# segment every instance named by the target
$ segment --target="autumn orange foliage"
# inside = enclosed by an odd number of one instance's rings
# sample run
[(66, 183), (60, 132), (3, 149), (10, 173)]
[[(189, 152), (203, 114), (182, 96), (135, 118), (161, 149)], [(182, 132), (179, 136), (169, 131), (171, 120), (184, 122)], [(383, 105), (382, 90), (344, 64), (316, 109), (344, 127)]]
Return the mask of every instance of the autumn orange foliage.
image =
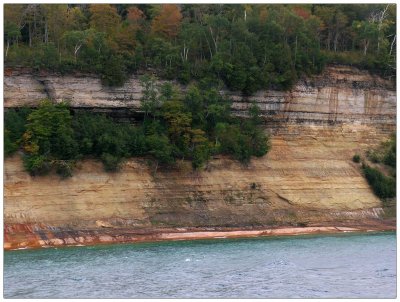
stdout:
[(174, 4), (166, 4), (162, 6), (160, 14), (156, 16), (153, 20), (151, 30), (154, 34), (158, 34), (163, 36), (167, 38), (172, 38), (177, 36), (182, 18), (182, 15), (178, 6)]
[(306, 20), (311, 16), (310, 12), (301, 7), (295, 7), (293, 10), (295, 14), (299, 16), (300, 17), (301, 17)]
[(130, 7), (127, 11), (127, 20), (133, 25), (139, 26), (140, 23), (144, 20), (145, 16), (144, 14), (139, 8), (135, 7)]

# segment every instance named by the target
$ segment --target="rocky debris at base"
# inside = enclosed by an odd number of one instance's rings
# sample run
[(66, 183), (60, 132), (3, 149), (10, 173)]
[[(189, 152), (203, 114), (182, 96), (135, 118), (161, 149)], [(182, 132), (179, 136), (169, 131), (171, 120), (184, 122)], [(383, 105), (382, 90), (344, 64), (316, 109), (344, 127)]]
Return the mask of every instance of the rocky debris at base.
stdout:
[[(273, 236), (289, 236), (313, 234), (326, 234), (356, 232), (365, 232), (396, 231), (396, 224), (395, 220), (371, 220), (369, 223), (351, 226), (346, 224), (335, 226), (286, 227), (264, 228), (245, 229), (233, 228), (219, 228), (213, 231), (207, 231), (206, 228), (187, 228), (183, 231), (182, 228), (152, 229), (137, 230), (133, 229), (116, 229), (110, 230), (102, 229), (66, 231), (62, 233), (67, 237), (61, 238), (55, 238), (43, 239), (43, 235), (44, 229), (40, 232), (34, 231), (30, 235), (30, 241), (19, 241), (21, 237), (16, 233), (8, 232), (14, 227), (10, 226), (6, 229), (4, 247), (5, 250), (15, 250), (29, 248), (56, 247), (63, 246), (75, 246), (120, 243), (129, 243), (150, 242), (165, 241), (210, 239), (231, 238), (243, 238)], [(57, 235), (47, 231), (47, 236), (51, 237)]]

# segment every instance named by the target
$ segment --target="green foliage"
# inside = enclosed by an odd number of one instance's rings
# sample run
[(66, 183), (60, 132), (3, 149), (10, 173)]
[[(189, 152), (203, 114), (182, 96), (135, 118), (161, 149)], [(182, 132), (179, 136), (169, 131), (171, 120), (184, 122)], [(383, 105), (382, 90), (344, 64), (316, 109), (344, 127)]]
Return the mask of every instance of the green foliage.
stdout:
[(192, 119), (192, 123), (194, 127), (204, 127), (206, 118), (205, 115), (205, 102), (204, 98), (201, 93), (200, 89), (196, 86), (195, 85), (191, 85), (188, 90), (186, 95), (183, 101), (186, 109), (191, 115)]
[(173, 148), (168, 139), (169, 138), (164, 135), (151, 135), (147, 137), (146, 138), (146, 146), (149, 154), (153, 156), (158, 162), (166, 164), (174, 163), (174, 159), (172, 154)]
[(384, 163), (387, 165), (392, 166), (390, 167), (396, 168), (396, 152), (390, 152), (386, 154), (384, 159)]
[(121, 56), (111, 55), (104, 59), (102, 66), (99, 70), (100, 72), (102, 83), (107, 86), (122, 86), (128, 78), (125, 65)]
[[(100, 159), (106, 171), (118, 171), (125, 158), (150, 155), (156, 162), (156, 171), (159, 165), (170, 165), (175, 163), (178, 158), (190, 160), (194, 169), (202, 169), (212, 155), (220, 153), (230, 155), (247, 165), (253, 155), (259, 157), (269, 152), (268, 138), (259, 126), (262, 122), (259, 108), (254, 103), (249, 109), (249, 118), (239, 119), (231, 115), (231, 101), (220, 94), (215, 87), (203, 88), (192, 85), (186, 95), (182, 95), (178, 88), (167, 83), (157, 86), (154, 79), (144, 78), (145, 95), (142, 105), (144, 111), (144, 118), (140, 125), (134, 125), (127, 123), (118, 123), (102, 114), (75, 112), (72, 116), (66, 103), (54, 104), (47, 100), (43, 100), (39, 107), (28, 114), (25, 110), (9, 111), (6, 115), (6, 142), (7, 154), (15, 151), (17, 142), (21, 141), (25, 155), (24, 160), (25, 168), (33, 175), (42, 175), (54, 169), (62, 177), (71, 177), (76, 160), (89, 157)], [(146, 118), (146, 110), (148, 115), (152, 115), (152, 119)]]
[(356, 154), (355, 154), (352, 159), (354, 161), (352, 162), (359, 163), (360, 163), (361, 157), (360, 159), (360, 155)]
[(270, 147), (268, 140), (269, 139), (267, 135), (260, 129), (258, 128), (254, 128), (251, 134), (251, 145), (252, 151), (251, 155), (253, 155), (257, 157), (261, 157), (265, 155), (269, 151)]
[(364, 174), (368, 182), (371, 186), (374, 192), (378, 197), (382, 199), (391, 198), (396, 196), (396, 181), (394, 178), (385, 176), (379, 171), (363, 163), (363, 168)]
[(383, 158), (383, 162), (387, 165), (388, 165), (395, 169), (396, 167), (396, 136), (397, 135), (393, 134), (390, 140), (384, 145), (385, 149), (385, 153)]
[(185, 112), (183, 102), (178, 100), (172, 100), (164, 103), (162, 109), (162, 118), (167, 122), (168, 135), (170, 140), (177, 148), (179, 155), (183, 155), (187, 154), (189, 146), (190, 136), (190, 128), (192, 120), (191, 113)]
[(60, 159), (74, 159), (77, 155), (77, 145), (73, 137), (73, 130), (71, 126), (72, 117), (66, 104), (63, 103), (54, 105), (48, 100), (41, 101), (42, 102), (37, 110), (32, 111), (27, 118), (26, 132), (24, 133), (30, 137), (25, 140), (25, 147), (34, 144), (38, 146), (38, 150), (24, 150), (32, 154), (39, 154), (49, 156)]
[(11, 141), (9, 133), (10, 133), (6, 128), (4, 131), (4, 151), (5, 157), (9, 156), (16, 152), (18, 148), (16, 142)]
[(371, 152), (367, 152), (367, 156), (373, 163), (377, 163), (381, 162), (381, 158), (380, 154), (376, 151), (369, 151)]
[(43, 155), (30, 155), (28, 154), (23, 157), (23, 161), (25, 169), (33, 176), (40, 175), (44, 175), (51, 171), (51, 162), (49, 161), (47, 156)]
[(32, 68), (40, 70), (41, 69), (49, 69), (55, 71), (59, 69), (59, 55), (56, 46), (52, 43), (48, 43), (50, 44), (43, 44), (37, 47), (34, 51), (33, 59), (32, 64), (33, 64)]
[(35, 6), (6, 4), (5, 9), (4, 32), (5, 66), (29, 66), (38, 70), (47, 69), (68, 73), (78, 71), (91, 72), (99, 75), (104, 85), (121, 86), (132, 72), (148, 70), (162, 78), (188, 84), (194, 80), (210, 79), (215, 82), (222, 81), (228, 89), (240, 91), (248, 96), (260, 89), (288, 89), (304, 74), (308, 75), (321, 72), (326, 63), (341, 63), (359, 66), (390, 77), (395, 77), (396, 43), (396, 6), (384, 4), (345, 5), (341, 4), (284, 5), (268, 4), (230, 4), (212, 5), (186, 4), (182, 5), (166, 4), (154, 6), (130, 4), (77, 4), (73, 6), (40, 4)]
[(199, 129), (192, 129), (191, 132), (191, 140), (192, 148), (191, 146), (192, 154), (192, 165), (194, 169), (198, 169), (202, 168), (205, 163), (207, 162), (210, 157), (212, 151), (211, 146), (211, 144), (207, 138), (205, 133), (203, 130)]
[(112, 172), (118, 171), (120, 167), (121, 162), (121, 158), (118, 157), (108, 153), (103, 153), (101, 156), (102, 163), (103, 163), (105, 171)]
[(258, 126), (261, 122), (260, 111), (256, 105), (251, 106), (249, 111), (250, 119), (241, 121), (229, 118), (219, 119), (223, 122), (217, 122), (212, 131), (214, 134), (216, 152), (232, 155), (237, 159), (243, 163), (248, 163), (252, 155), (253, 156), (261, 157), (269, 151), (268, 138)]
[(216, 138), (218, 146), (219, 151), (224, 154), (230, 154), (243, 163), (248, 163), (252, 155), (260, 157), (266, 154), (268, 150), (267, 138), (261, 131), (254, 129), (250, 129), (254, 132), (250, 133), (242, 130), (239, 125), (231, 125), (224, 123), (218, 123), (216, 129)]
[(74, 161), (70, 160), (58, 160), (53, 163), (56, 169), (56, 173), (62, 177), (63, 178), (67, 178), (72, 176), (72, 173), (74, 165)]
[(21, 33), (18, 25), (11, 21), (5, 21), (4, 26), (4, 39), (10, 43), (10, 41), (14, 41), (18, 40), (21, 36)]
[(5, 156), (11, 155), (18, 150), (22, 134), (27, 130), (25, 126), (27, 117), (31, 110), (27, 108), (21, 108), (19, 109), (7, 109), (4, 113), (4, 148)]
[(127, 124), (118, 124), (103, 115), (80, 113), (75, 116), (73, 123), (73, 127), (75, 134), (75, 139), (79, 146), (79, 150), (80, 154), (87, 156), (91, 155), (101, 159), (106, 171), (117, 171), (123, 159), (132, 156), (139, 156), (145, 154), (145, 148), (144, 135), (139, 131), (133, 127)]
[(368, 150), (367, 153), (367, 157), (374, 163), (383, 163), (394, 168), (396, 168), (396, 135), (392, 134), (391, 138), (385, 142), (380, 145), (376, 150)]
[[(354, 66), (363, 69), (369, 70), (376, 73), (384, 76), (390, 74), (390, 65), (392, 64), (391, 59), (384, 56), (379, 57), (373, 54), (367, 54), (364, 56), (357, 51), (332, 52), (324, 51), (324, 55), (326, 59), (327, 63), (333, 64), (348, 65)], [(381, 61), (384, 59), (386, 61)]]
[(28, 171), (33, 174), (44, 174), (48, 172), (57, 160), (72, 160), (76, 158), (78, 154), (78, 147), (73, 135), (74, 134), (71, 125), (72, 118), (68, 109), (67, 105), (63, 103), (54, 105), (48, 100), (43, 100), (37, 110), (32, 111), (27, 118), (26, 132), (23, 135), (23, 146), (26, 154), (25, 161), (25, 166)]

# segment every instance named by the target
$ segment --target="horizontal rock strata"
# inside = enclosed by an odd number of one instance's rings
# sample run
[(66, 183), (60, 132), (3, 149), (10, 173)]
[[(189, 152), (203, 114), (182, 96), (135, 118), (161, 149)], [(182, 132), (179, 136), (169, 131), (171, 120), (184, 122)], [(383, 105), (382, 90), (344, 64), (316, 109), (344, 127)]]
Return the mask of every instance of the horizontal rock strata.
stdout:
[[(275, 91), (261, 91), (250, 97), (245, 97), (237, 93), (222, 91), (233, 99), (233, 109), (237, 115), (246, 115), (249, 104), (254, 101), (259, 105), (266, 121), (272, 127), (282, 123), (307, 124), (339, 124), (344, 123), (371, 124), (376, 127), (389, 128), (388, 131), (394, 131), (396, 108), (396, 94), (393, 83), (363, 71), (354, 68), (342, 66), (327, 67), (323, 74), (300, 80), (289, 92)], [(88, 75), (61, 75), (44, 73), (34, 75), (31, 71), (19, 70), (6, 70), (4, 81), (4, 106), (7, 108), (25, 106), (37, 106), (41, 99), (48, 98), (58, 101), (68, 101), (73, 108), (83, 108), (102, 109), (107, 112), (113, 110), (130, 109), (139, 110), (142, 90), (138, 76), (132, 76), (123, 87), (112, 88), (103, 86), (99, 78)]]
[[(101, 163), (87, 160), (79, 163), (72, 178), (62, 180), (56, 175), (32, 177), (25, 172), (19, 154), (5, 160), (4, 183), (4, 206), (5, 240), (9, 247), (67, 244), (65, 240), (75, 244), (88, 243), (85, 234), (91, 234), (95, 242), (125, 242), (124, 234), (155, 228), (255, 228), (277, 226), (309, 226), (346, 223), (351, 226), (367, 220), (380, 221), (384, 212), (380, 200), (376, 198), (360, 171), (360, 167), (351, 160), (355, 152), (360, 154), (382, 142), (396, 127), (396, 93), (391, 83), (354, 68), (329, 67), (324, 74), (300, 81), (290, 92), (260, 92), (249, 99), (232, 93), (236, 115), (247, 115), (246, 110), (252, 100), (260, 105), (265, 121), (265, 130), (271, 134), (271, 150), (266, 157), (254, 159), (247, 168), (225, 157), (213, 158), (203, 172), (193, 172), (188, 162), (178, 162), (178, 168), (162, 168), (154, 175), (145, 158), (127, 160), (120, 173), (104, 173)], [(74, 108), (106, 110), (128, 110), (138, 108), (141, 92), (137, 78), (133, 77), (121, 88), (102, 87), (98, 78), (85, 76), (61, 76), (45, 74), (35, 75), (21, 71), (6, 71), (4, 82), (4, 104), (6, 108), (37, 105), (40, 98), (49, 97), (57, 101), (68, 100)]]
[[(394, 231), (396, 228), (395, 223), (382, 225), (370, 224), (366, 223), (356, 227), (336, 226), (291, 227), (266, 228), (260, 228), (249, 230), (237, 230), (233, 228), (203, 228), (189, 229), (183, 228), (165, 229), (153, 229), (144, 231), (128, 229), (107, 229), (100, 232), (97, 230), (68, 230), (60, 231), (54, 228), (48, 229), (44, 228), (41, 224), (39, 229), (37, 224), (15, 224), (11, 226), (6, 226), (4, 248), (7, 250), (15, 250), (31, 248), (41, 248), (73, 246), (80, 246), (119, 243), (131, 243), (165, 241), (193, 240), (206, 239), (243, 238), (266, 236), (293, 236), (298, 235), (321, 234), (344, 233), (355, 232), (359, 233), (364, 232)], [(13, 234), (13, 239), (18, 232), (20, 232), (25, 241), (19, 242), (9, 240), (9, 234)]]
[[(380, 219), (383, 212), (380, 201), (375, 197), (361, 173), (359, 167), (351, 161), (352, 155), (370, 144), (338, 136), (337, 140), (316, 136), (292, 138), (288, 140), (283, 136), (272, 136), (272, 151), (265, 157), (253, 160), (247, 168), (232, 160), (222, 157), (211, 161), (205, 171), (195, 172), (185, 168), (189, 163), (179, 163), (180, 169), (160, 169), (154, 176), (145, 159), (128, 160), (119, 173), (104, 173), (101, 163), (93, 161), (80, 162), (72, 178), (63, 180), (55, 175), (32, 177), (25, 172), (20, 157), (17, 155), (5, 161), (5, 198), (4, 217), (6, 225), (35, 223), (38, 233), (42, 229), (75, 230), (121, 228), (139, 229), (157, 227), (235, 227), (256, 226), (307, 225), (318, 223), (352, 221), (356, 223), (364, 219)], [(10, 232), (7, 237), (12, 243), (27, 239), (18, 239), (17, 233)], [(358, 133), (369, 134), (368, 127), (359, 126)], [(325, 135), (324, 126), (319, 130)]]

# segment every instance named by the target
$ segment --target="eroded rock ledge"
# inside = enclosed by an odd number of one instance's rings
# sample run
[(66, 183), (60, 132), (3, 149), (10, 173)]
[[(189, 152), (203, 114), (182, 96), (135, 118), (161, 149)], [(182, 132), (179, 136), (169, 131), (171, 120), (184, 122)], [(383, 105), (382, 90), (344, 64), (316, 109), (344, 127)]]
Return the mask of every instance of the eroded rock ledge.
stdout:
[[(47, 229), (43, 226), (34, 225), (18, 224), (11, 226), (6, 226), (5, 233), (5, 239), (4, 250), (14, 250), (30, 248), (41, 248), (73, 246), (80, 246), (104, 244), (152, 242), (167, 241), (233, 238), (242, 238), (280, 236), (290, 236), (316, 234), (327, 234), (357, 232), (355, 233), (370, 232), (393, 231), (397, 228), (394, 222), (389, 222), (378, 224), (374, 223), (366, 223), (350, 227), (344, 225), (338, 226), (287, 227), (263, 228), (249, 228), (245, 229), (225, 228), (187, 228), (134, 230), (130, 229), (94, 230), (63, 230), (51, 228)], [(25, 241), (20, 242), (13, 240), (13, 237), (9, 238), (9, 234), (14, 234), (21, 233)]]
[[(327, 68), (323, 74), (300, 80), (289, 92), (275, 91), (261, 91), (250, 97), (243, 97), (240, 93), (221, 91), (230, 95), (234, 101), (233, 108), (237, 115), (245, 115), (250, 102), (255, 101), (260, 107), (268, 127), (272, 129), (289, 123), (300, 124), (341, 124), (345, 123), (370, 124), (388, 131), (393, 131), (395, 127), (396, 101), (396, 94), (393, 82), (389, 81), (355, 68), (344, 66), (332, 66)], [(102, 86), (99, 78), (89, 75), (70, 75), (64, 76), (57, 74), (42, 73), (34, 74), (29, 70), (19, 69), (6, 69), (4, 80), (4, 104), (5, 108), (25, 106), (36, 106), (41, 99), (50, 98), (56, 101), (68, 101), (73, 108), (80, 108), (104, 111), (131, 109), (135, 112), (139, 110), (142, 91), (138, 76), (132, 76), (123, 87), (113, 88)], [(129, 114), (130, 110), (126, 110), (123, 114)]]

